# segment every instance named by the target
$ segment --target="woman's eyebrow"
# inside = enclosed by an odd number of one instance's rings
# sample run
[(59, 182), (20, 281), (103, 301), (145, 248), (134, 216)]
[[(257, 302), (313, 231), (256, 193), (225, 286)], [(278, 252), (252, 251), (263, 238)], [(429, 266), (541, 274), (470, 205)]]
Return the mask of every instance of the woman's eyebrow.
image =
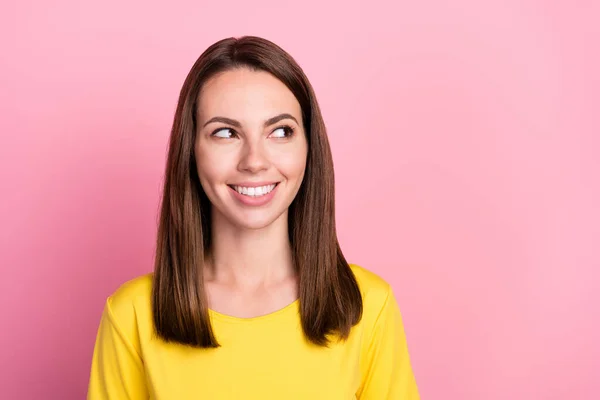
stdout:
[[(211, 123), (219, 122), (231, 125), (240, 128), (242, 124), (237, 120), (225, 117), (217, 116), (207, 121), (203, 126), (204, 127)], [(283, 113), (268, 119), (264, 124), (265, 127), (272, 125), (284, 119), (290, 119), (296, 122), (296, 124), (299, 124), (295, 117), (288, 113)]]
[(291, 114), (285, 113), (283, 113), (278, 115), (267, 120), (264, 124), (265, 127), (272, 125), (284, 119), (290, 119), (294, 121), (295, 121), (295, 123), (299, 125), (298, 121)]
[(219, 122), (231, 125), (239, 128), (241, 127), (241, 123), (236, 120), (224, 117), (216, 116), (207, 121), (203, 126), (204, 127), (211, 123)]

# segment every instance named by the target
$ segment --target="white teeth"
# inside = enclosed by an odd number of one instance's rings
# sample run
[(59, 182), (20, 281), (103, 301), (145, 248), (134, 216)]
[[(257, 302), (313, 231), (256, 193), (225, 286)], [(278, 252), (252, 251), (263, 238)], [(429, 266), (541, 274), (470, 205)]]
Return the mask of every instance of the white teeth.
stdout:
[(271, 192), (275, 187), (275, 183), (270, 185), (257, 187), (252, 187), (232, 186), (236, 191), (241, 194), (253, 197), (259, 197), (267, 194)]

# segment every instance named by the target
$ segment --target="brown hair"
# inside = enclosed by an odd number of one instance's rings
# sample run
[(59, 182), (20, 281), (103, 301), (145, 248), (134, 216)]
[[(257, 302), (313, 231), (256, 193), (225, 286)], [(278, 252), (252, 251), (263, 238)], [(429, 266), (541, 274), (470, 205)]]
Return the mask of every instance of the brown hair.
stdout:
[(181, 90), (170, 137), (157, 238), (152, 294), (153, 317), (157, 335), (164, 340), (204, 348), (219, 346), (211, 327), (203, 281), (203, 261), (211, 242), (210, 203), (199, 182), (194, 151), (197, 99), (203, 84), (217, 73), (242, 67), (269, 72), (285, 84), (295, 96), (301, 107), (303, 121), (308, 143), (308, 154), (304, 178), (298, 193), (289, 210), (289, 237), (292, 248), (294, 265), (299, 276), (299, 299), (302, 327), (306, 338), (315, 344), (326, 346), (329, 342), (327, 335), (334, 334), (346, 340), (352, 327), (360, 320), (362, 313), (362, 300), (358, 284), (339, 246), (335, 226), (333, 161), (323, 119), (313, 89), (304, 73), (292, 57), (277, 45), (260, 37), (247, 36), (239, 38), (228, 38), (211, 45), (198, 59), (187, 76)]

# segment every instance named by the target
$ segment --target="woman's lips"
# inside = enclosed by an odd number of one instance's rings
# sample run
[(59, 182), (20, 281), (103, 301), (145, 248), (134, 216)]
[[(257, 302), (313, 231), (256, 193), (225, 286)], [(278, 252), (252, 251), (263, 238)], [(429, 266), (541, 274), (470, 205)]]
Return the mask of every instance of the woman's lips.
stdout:
[[(228, 185), (234, 197), (241, 203), (248, 206), (261, 206), (270, 202), (274, 196), (278, 189), (279, 185), (278, 183), (271, 183), (259, 184), (255, 183), (251, 184), (246, 183), (245, 185)], [(268, 193), (256, 195), (256, 188), (262, 188), (261, 192), (266, 186), (268, 190), (269, 185), (276, 185)], [(239, 192), (240, 188), (244, 192), (249, 194), (244, 194)]]

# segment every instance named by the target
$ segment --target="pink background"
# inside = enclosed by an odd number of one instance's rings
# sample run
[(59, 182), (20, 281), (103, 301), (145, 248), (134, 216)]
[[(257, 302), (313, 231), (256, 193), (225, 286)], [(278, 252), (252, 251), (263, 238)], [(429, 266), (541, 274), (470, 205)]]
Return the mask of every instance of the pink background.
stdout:
[(423, 399), (600, 399), (600, 116), (599, 2), (595, 1), (421, 1), (417, 2), (299, 1), (287, 5), (280, 1), (225, 2), (176, 1), (167, 6), (137, 0), (100, 2), (31, 0), (0, 5), (1, 208), (0, 245), (2, 324), (0, 331), (0, 397), (7, 399), (80, 399), (85, 396), (93, 344), (104, 300), (124, 281), (151, 270), (158, 202), (168, 136), (179, 89), (193, 62), (208, 45), (224, 37), (252, 34), (267, 37), (288, 50), (301, 64), (314, 85), (326, 119), (336, 164), (338, 232), (348, 259), (380, 274), (393, 284), (405, 319), (412, 361)]

